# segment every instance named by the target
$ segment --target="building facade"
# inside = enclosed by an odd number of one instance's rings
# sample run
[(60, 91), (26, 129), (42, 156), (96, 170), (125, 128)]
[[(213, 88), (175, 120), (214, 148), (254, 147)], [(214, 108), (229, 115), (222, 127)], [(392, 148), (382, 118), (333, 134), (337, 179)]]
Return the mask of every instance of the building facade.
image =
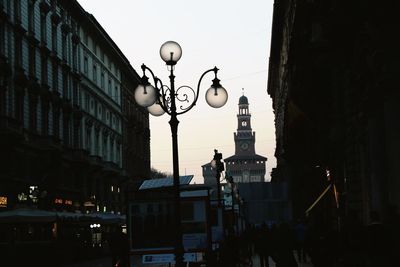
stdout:
[(366, 224), (371, 220), (370, 215), (372, 211), (378, 212), (383, 220), (387, 220), (400, 205), (400, 199), (397, 193), (400, 188), (400, 179), (397, 168), (400, 162), (400, 158), (397, 152), (400, 148), (399, 136), (400, 130), (395, 118), (399, 116), (400, 110), (397, 101), (399, 93), (395, 79), (400, 74), (395, 62), (399, 59), (398, 42), (392, 40), (390, 33), (395, 30), (395, 3), (378, 6), (368, 1), (355, 1), (350, 4), (342, 1), (313, 1), (275, 0), (274, 5), (271, 48), (269, 64), (268, 92), (272, 99), (275, 114), (277, 167), (273, 172), (272, 181), (288, 181), (295, 217), (303, 217), (307, 209), (329, 184), (335, 189), (337, 199), (323, 198), (310, 213), (324, 217), (328, 220), (354, 214)]
[(135, 105), (130, 91), (137, 86), (139, 77), (127, 59), (93, 16), (89, 14), (75, 1), (23, 0), (19, 1), (1, 0), (0, 5), (0, 137), (1, 148), (0, 195), (6, 203), (5, 208), (32, 205), (44, 209), (89, 212), (109, 212), (119, 214), (125, 211), (124, 190), (131, 179), (143, 179), (148, 176), (150, 169), (150, 136), (148, 114), (144, 109)]

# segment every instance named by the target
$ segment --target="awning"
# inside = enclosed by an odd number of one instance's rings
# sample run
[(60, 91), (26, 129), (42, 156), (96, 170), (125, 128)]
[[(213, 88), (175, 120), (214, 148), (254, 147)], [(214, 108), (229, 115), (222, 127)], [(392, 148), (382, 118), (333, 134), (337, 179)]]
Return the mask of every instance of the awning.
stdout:
[(124, 223), (127, 216), (110, 213), (103, 213), (97, 212), (99, 213), (94, 213), (86, 214), (82, 215), (84, 216), (96, 219), (103, 223)]
[(97, 221), (100, 223), (125, 223), (126, 217), (125, 215), (121, 215), (109, 213), (99, 213), (101, 212), (85, 214), (71, 212), (61, 211), (63, 212), (55, 211), (49, 211), (34, 209), (30, 209), (25, 208), (21, 209), (18, 209), (0, 212), (0, 222), (10, 222), (14, 223), (21, 222), (53, 222), (57, 220), (72, 219), (83, 221)]
[(16, 209), (14, 210), (0, 212), (0, 222), (48, 222), (55, 221), (56, 219), (56, 212), (47, 211), (34, 209)]

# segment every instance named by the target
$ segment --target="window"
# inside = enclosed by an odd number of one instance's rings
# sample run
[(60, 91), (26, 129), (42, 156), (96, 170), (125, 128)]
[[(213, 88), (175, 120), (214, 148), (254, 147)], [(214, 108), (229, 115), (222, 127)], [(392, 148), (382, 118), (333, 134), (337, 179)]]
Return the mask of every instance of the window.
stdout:
[(97, 47), (93, 39), (92, 44), (92, 50), (95, 55), (97, 55)]
[(104, 72), (102, 72), (101, 75), (101, 87), (103, 90), (105, 85), (104, 82), (105, 84), (104, 78), (105, 80), (104, 76)]
[(247, 122), (246, 121), (242, 121), (242, 126), (245, 127), (247, 126)]
[(108, 94), (111, 95), (112, 85), (111, 79), (109, 79), (108, 84)]
[(88, 72), (88, 57), (86, 56), (84, 56), (84, 72), (87, 76)]
[(95, 65), (93, 65), (93, 80), (96, 84), (97, 82), (97, 66)]
[(99, 133), (97, 130), (95, 133), (95, 144), (94, 146), (95, 154), (98, 155), (100, 151), (99, 150)]
[(17, 24), (20, 24), (21, 22), (21, 5), (20, 1), (14, 1), (14, 19)]
[(14, 40), (15, 47), (15, 51), (14, 55), (15, 59), (15, 62), (17, 66), (22, 66), (22, 39), (20, 35), (18, 34), (16, 34), (15, 37), (15, 42)]
[(83, 35), (83, 37), (85, 45), (88, 46), (88, 38), (89, 40), (88, 35), (86, 32), (83, 32), (84, 37)]
[(52, 27), (51, 36), (52, 34), (52, 49), (55, 54), (57, 54), (57, 45), (58, 47), (57, 40), (58, 40), (57, 35), (57, 26), (53, 24)]
[(67, 39), (67, 34), (64, 32), (63, 31), (62, 38), (62, 57), (66, 62), (67, 58), (67, 47), (68, 49), (67, 44), (68, 46)]
[[(35, 47), (34, 45), (30, 45), (29, 48), (29, 74), (33, 77), (37, 76), (36, 75), (36, 54)], [(1, 32), (0, 31), (0, 36), (1, 36)], [(0, 49), (0, 54), (1, 52), (1, 48)], [(1, 37), (0, 38), (1, 40)], [(0, 45), (1, 46), (1, 43)]]
[(119, 91), (117, 86), (115, 86), (115, 91), (113, 96), (112, 97), (118, 104), (118, 96), (119, 92), (117, 91)]
[(77, 46), (78, 45), (74, 44), (72, 46), (72, 61), (73, 71), (76, 71), (77, 69)]
[(75, 81), (74, 80), (72, 84), (73, 88), (72, 87), (73, 91), (73, 104), (77, 105), (81, 104), (79, 103), (78, 92), (78, 83)]
[(70, 98), (69, 87), (68, 79), (68, 75), (66, 71), (63, 71), (62, 77), (63, 81), (63, 96), (66, 98)]
[[(41, 14), (41, 41), (42, 43), (46, 43), (47, 39), (47, 34), (46, 19), (46, 15), (42, 13)], [(17, 0), (16, 2), (18, 2)]]
[(30, 33), (33, 33), (34, 31), (34, 5), (30, 0), (28, 3), (28, 29)]
[(88, 110), (89, 110), (89, 100), (90, 102), (89, 94), (87, 93), (85, 93), (85, 109)]

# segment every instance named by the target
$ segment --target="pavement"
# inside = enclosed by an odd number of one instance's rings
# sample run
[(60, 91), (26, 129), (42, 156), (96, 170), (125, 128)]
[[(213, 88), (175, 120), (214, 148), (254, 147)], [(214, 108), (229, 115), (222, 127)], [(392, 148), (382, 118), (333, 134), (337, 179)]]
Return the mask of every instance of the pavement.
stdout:
[[(260, 267), (260, 264), (259, 257), (255, 255), (253, 255), (252, 258), (253, 263), (253, 267)], [(298, 264), (298, 267), (312, 267), (314, 266), (310, 263), (310, 259), (308, 257), (308, 262), (306, 263), (301, 263), (297, 261)], [(269, 267), (276, 267), (276, 265), (274, 261), (269, 257)], [(297, 260), (297, 257), (295, 257), (296, 259)]]
[(90, 260), (80, 262), (63, 266), (64, 267), (111, 267), (112, 265), (112, 261), (111, 257), (104, 257), (106, 258), (101, 258)]
[[(106, 258), (101, 258), (92, 260), (84, 261), (77, 263), (64, 266), (62, 267), (111, 267), (111, 257), (104, 257)], [(253, 266), (254, 267), (260, 267), (260, 264), (258, 256), (254, 255), (252, 256)], [(310, 259), (308, 259), (308, 263), (299, 263), (298, 261), (298, 267), (312, 267), (314, 266), (310, 263)], [(269, 259), (269, 267), (276, 267), (276, 265), (274, 261), (270, 258)]]

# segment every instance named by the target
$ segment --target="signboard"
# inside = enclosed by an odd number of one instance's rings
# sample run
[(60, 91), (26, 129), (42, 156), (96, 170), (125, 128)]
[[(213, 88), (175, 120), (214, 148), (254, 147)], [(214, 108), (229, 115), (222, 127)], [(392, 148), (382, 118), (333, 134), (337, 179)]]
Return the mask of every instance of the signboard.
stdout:
[[(166, 253), (168, 254), (147, 254), (142, 256), (142, 263), (144, 264), (148, 264), (153, 263), (151, 264), (171, 263), (175, 263), (174, 257), (175, 258), (174, 254), (170, 253)], [(184, 257), (183, 261), (186, 262), (196, 262), (197, 260), (196, 253), (184, 253)]]
[(0, 196), (0, 207), (7, 207), (7, 202), (8, 204), (7, 197), (6, 196)]
[(183, 234), (182, 237), (183, 245), (185, 249), (206, 249), (207, 247), (207, 234), (205, 233), (194, 233), (192, 234)]

